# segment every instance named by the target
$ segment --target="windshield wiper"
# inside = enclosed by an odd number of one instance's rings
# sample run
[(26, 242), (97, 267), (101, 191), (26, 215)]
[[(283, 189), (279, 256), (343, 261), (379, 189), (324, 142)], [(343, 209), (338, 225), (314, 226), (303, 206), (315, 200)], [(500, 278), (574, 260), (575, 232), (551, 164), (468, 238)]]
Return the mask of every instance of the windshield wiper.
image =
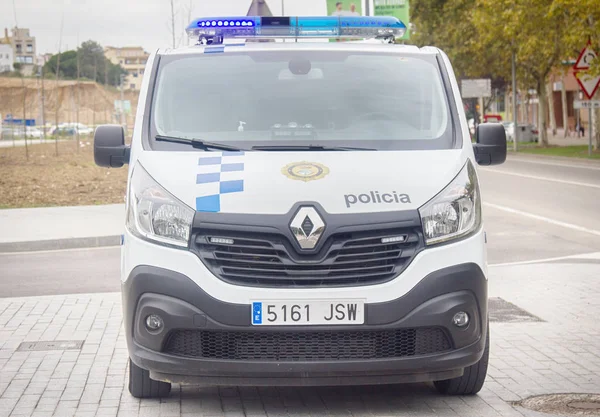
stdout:
[(377, 150), (372, 148), (352, 147), (339, 147), (335, 146), (313, 145), (265, 145), (263, 146), (253, 146), (251, 150), (266, 151), (375, 151)]
[(199, 139), (191, 138), (193, 139), (172, 136), (156, 135), (155, 138), (157, 141), (161, 141), (165, 142), (186, 144), (198, 149), (211, 150), (236, 151), (242, 151), (243, 149), (233, 146), (221, 143), (212, 142), (204, 141)]

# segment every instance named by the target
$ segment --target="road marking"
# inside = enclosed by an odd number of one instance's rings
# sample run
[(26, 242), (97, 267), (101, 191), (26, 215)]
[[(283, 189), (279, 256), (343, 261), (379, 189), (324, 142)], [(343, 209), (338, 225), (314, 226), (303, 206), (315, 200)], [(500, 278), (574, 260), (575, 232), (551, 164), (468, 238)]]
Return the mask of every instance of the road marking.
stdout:
[(484, 202), (483, 205), (489, 207), (504, 211), (509, 213), (516, 214), (533, 219), (545, 222), (547, 223), (577, 231), (595, 235), (600, 237), (600, 231), (577, 225), (556, 220), (546, 217), (537, 215), (527, 212), (491, 203)]
[(569, 185), (582, 186), (600, 189), (600, 185), (596, 184), (579, 182), (562, 180), (544, 177), (525, 174), (521, 174), (517, 173), (494, 169), (489, 169), (485, 168), (480, 170), (484, 172), (489, 172), (502, 174), (507, 175), (538, 180), (560, 183)]
[(565, 256), (549, 258), (538, 259), (525, 261), (511, 262), (492, 264), (487, 265), (490, 267), (509, 266), (513, 266), (529, 264), (536, 263), (543, 263), (562, 260), (577, 259), (600, 259), (600, 252), (592, 252), (594, 253), (589, 253), (574, 255)]
[(582, 164), (577, 164), (555, 163), (547, 161), (540, 161), (528, 159), (512, 158), (508, 158), (508, 162), (527, 163), (537, 164), (542, 165), (557, 166), (571, 168), (578, 168), (583, 169), (596, 170), (600, 171), (600, 166), (596, 167)]
[(51, 253), (60, 252), (85, 251), (98, 250), (105, 250), (112, 249), (121, 248), (121, 246), (100, 246), (98, 247), (87, 247), (74, 248), (62, 249), (46, 250), (30, 251), (8, 252), (0, 252), (0, 256), (4, 255), (7, 256), (14, 255), (37, 254)]

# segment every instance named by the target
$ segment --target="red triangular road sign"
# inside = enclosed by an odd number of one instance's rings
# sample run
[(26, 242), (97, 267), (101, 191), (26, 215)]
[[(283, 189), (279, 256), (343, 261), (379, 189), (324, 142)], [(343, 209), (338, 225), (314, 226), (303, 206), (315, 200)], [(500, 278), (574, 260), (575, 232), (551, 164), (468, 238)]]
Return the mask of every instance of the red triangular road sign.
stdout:
[(591, 100), (596, 92), (600, 86), (600, 76), (595, 76), (595, 77), (587, 75), (586, 72), (575, 72), (575, 74), (577, 81), (581, 87), (583, 91), (589, 100)]
[(574, 66), (574, 70), (586, 70), (590, 68), (590, 62), (598, 56), (589, 42), (581, 51), (577, 60)]

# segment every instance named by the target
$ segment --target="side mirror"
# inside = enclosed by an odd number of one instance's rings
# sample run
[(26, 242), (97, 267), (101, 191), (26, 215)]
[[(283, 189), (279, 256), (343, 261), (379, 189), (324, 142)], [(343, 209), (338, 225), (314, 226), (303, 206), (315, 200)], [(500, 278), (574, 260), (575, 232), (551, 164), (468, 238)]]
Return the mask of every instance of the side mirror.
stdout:
[(100, 166), (117, 168), (121, 167), (125, 164), (129, 163), (130, 153), (130, 147), (125, 145), (124, 129), (119, 125), (101, 125), (96, 128), (94, 136), (94, 155), (95, 163)]
[(476, 160), (479, 165), (495, 165), (504, 163), (507, 155), (507, 146), (505, 129), (503, 125), (499, 123), (484, 123), (477, 126), (476, 133), (476, 142), (473, 146)]

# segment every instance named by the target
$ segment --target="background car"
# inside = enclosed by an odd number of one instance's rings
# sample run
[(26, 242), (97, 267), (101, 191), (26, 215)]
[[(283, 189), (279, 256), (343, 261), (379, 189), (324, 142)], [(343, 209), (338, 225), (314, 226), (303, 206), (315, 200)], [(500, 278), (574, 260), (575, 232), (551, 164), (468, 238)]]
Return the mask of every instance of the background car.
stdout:
[(28, 126), (26, 129), (26, 134), (27, 138), (33, 138), (37, 139), (42, 138), (43, 135), (41, 130), (36, 127), (32, 127)]
[[(539, 139), (539, 131), (535, 125), (529, 124), (522, 123), (518, 124), (519, 134), (519, 142), (537, 142)], [(508, 141), (514, 141), (515, 131), (514, 126), (514, 122), (503, 122), (504, 130), (505, 128), (506, 136)]]
[(50, 132), (52, 135), (67, 136), (74, 136), (77, 132), (80, 136), (85, 135), (90, 135), (94, 133), (94, 129), (83, 124), (79, 123), (66, 123), (62, 124), (59, 124), (58, 127), (54, 126)]
[[(2, 128), (1, 137), (3, 139), (22, 138), (24, 137), (23, 126), (5, 126)], [(27, 138), (33, 139), (37, 139), (42, 138), (42, 131), (36, 127), (30, 126), (26, 126), (26, 134)]]
[(88, 135), (93, 134), (94, 130), (94, 129), (87, 126), (81, 123), (68, 123), (64, 125), (64, 126), (75, 129), (75, 131), (79, 133), (79, 135)]
[(75, 135), (76, 131), (77, 130), (73, 127), (68, 126), (64, 125), (59, 125), (58, 127), (54, 126), (51, 130), (50, 133), (51, 135), (60, 136), (71, 136)]

